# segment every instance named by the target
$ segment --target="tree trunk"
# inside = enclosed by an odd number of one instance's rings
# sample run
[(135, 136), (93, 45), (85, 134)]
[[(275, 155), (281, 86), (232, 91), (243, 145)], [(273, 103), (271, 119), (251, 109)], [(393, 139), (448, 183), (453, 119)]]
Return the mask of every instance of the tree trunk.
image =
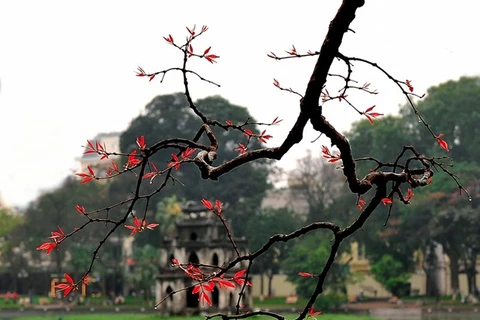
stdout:
[(476, 295), (476, 262), (477, 256), (474, 252), (464, 259), (465, 271), (466, 271), (468, 287), (468, 293)]
[(459, 293), (459, 253), (454, 250), (448, 250), (451, 252), (447, 252), (448, 255), (450, 259), (450, 276), (452, 293)]
[(273, 276), (273, 272), (269, 272), (268, 275), (268, 296), (271, 297), (273, 296), (272, 284)]
[(260, 274), (260, 296), (264, 297), (264, 273), (262, 269), (262, 272)]

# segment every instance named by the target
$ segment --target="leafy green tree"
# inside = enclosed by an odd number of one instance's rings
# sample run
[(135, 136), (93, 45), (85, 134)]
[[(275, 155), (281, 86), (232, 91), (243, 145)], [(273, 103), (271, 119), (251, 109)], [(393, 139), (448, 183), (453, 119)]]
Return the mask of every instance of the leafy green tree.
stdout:
[[(367, 174), (377, 166), (377, 162), (370, 160), (374, 158), (382, 162), (391, 162), (399, 154), (399, 146), (411, 144), (413, 132), (408, 123), (402, 116), (385, 116), (376, 120), (373, 126), (367, 119), (354, 123), (348, 134), (354, 156), (357, 160), (357, 170), (362, 174)], [(375, 214), (371, 216), (368, 222), (364, 227), (365, 231), (354, 235), (354, 239), (365, 246), (367, 256), (372, 263), (379, 261), (384, 255), (392, 255), (396, 260), (404, 261), (405, 273), (413, 268), (413, 253), (418, 249), (417, 244), (408, 244), (408, 237), (404, 237), (400, 225), (400, 206), (394, 205), (390, 212), (388, 207), (380, 206)], [(338, 208), (338, 211), (352, 211), (352, 205), (356, 200), (343, 201), (339, 198), (338, 207), (343, 205), (343, 209)], [(395, 172), (401, 172), (400, 167)], [(364, 197), (364, 202), (370, 200)]]
[(147, 244), (147, 245), (140, 247), (134, 245), (133, 256), (134, 266), (132, 271), (126, 274), (127, 280), (134, 284), (134, 286), (144, 292), (144, 297), (145, 301), (149, 301), (152, 297), (151, 292), (154, 285), (154, 281), (155, 277), (158, 273), (158, 267), (159, 249), (158, 249), (151, 245)]
[[(349, 131), (346, 135), (348, 137), (352, 147), (352, 151), (355, 158), (372, 157), (384, 162), (390, 161), (398, 155), (400, 146), (407, 145), (411, 145), (413, 140), (413, 132), (407, 120), (403, 117), (389, 115), (376, 120), (373, 126), (368, 120), (364, 120), (354, 123)], [(361, 173), (366, 174), (371, 170), (375, 168), (376, 163), (371, 161), (363, 160), (356, 163)]]
[[(480, 77), (461, 77), (458, 81), (451, 80), (428, 89), (426, 97), (418, 102), (418, 109), (427, 122), (434, 125), (435, 134), (444, 133), (443, 139), (447, 140), (450, 150), (450, 155), (457, 162), (464, 162), (477, 161), (480, 157), (480, 150), (477, 145), (480, 145), (480, 128), (477, 123), (480, 123), (480, 111), (478, 107), (478, 102), (480, 98)], [(411, 127), (414, 134), (410, 143), (418, 147), (418, 150), (423, 153), (427, 153), (439, 154), (440, 150), (431, 136), (431, 135), (418, 120), (409, 107), (404, 106), (402, 112), (405, 125)]]
[[(300, 276), (298, 271), (313, 274), (314, 270), (318, 270), (318, 267), (325, 264), (330, 253), (331, 241), (328, 235), (320, 234), (308, 235), (296, 241), (294, 247), (289, 250), (287, 257), (283, 263), (283, 267), (290, 281), (296, 284), (296, 290), (299, 295), (305, 297), (309, 297), (312, 293), (316, 284), (311, 278)], [(325, 284), (329, 291), (343, 294), (346, 293), (346, 285), (349, 275), (348, 264), (338, 258), (334, 263), (331, 269), (330, 274)]]
[[(254, 164), (250, 163), (243, 165), (241, 170), (233, 170), (228, 177), (222, 178), (217, 181), (203, 180), (194, 165), (183, 164), (181, 169), (173, 175), (182, 183), (173, 183), (172, 187), (162, 191), (162, 197), (167, 197), (175, 194), (180, 199), (199, 201), (202, 197), (220, 199), (231, 207), (232, 217), (232, 227), (238, 236), (244, 235), (244, 225), (254, 214), (264, 196), (266, 190), (270, 187), (267, 178), (270, 171), (266, 161), (261, 161)], [(197, 131), (201, 124), (200, 120), (189, 107), (184, 94), (179, 93), (155, 97), (145, 108), (145, 112), (133, 120), (128, 128), (121, 136), (120, 146), (123, 152), (129, 152), (137, 147), (134, 143), (137, 136), (144, 135), (146, 141), (155, 141), (161, 138), (175, 137), (191, 139), (197, 135)], [(218, 96), (198, 100), (195, 105), (206, 115), (224, 121), (228, 120), (235, 124), (240, 124), (246, 121), (255, 122), (246, 108), (234, 105), (225, 99)], [(247, 138), (235, 130), (225, 130), (216, 126), (212, 128), (220, 144), (227, 147), (219, 149), (216, 162), (221, 163), (233, 158), (239, 153), (234, 148), (238, 148), (238, 143), (246, 143)], [(171, 151), (159, 151), (151, 159), (159, 169), (164, 168), (172, 158)], [(117, 193), (123, 188), (121, 195), (131, 191), (122, 187), (135, 185), (119, 179), (113, 188)], [(248, 146), (252, 148), (257, 148), (261, 145), (256, 139), (252, 139)], [(158, 186), (154, 183), (146, 188), (152, 191)], [(204, 135), (199, 142), (209, 144)], [(252, 125), (252, 131), (259, 133), (257, 129)], [(161, 201), (154, 197), (151, 201)]]
[[(107, 196), (108, 184), (91, 184), (81, 185), (77, 179), (73, 178), (66, 178), (60, 187), (43, 194), (36, 200), (29, 204), (24, 214), (25, 220), (25, 224), (23, 230), (26, 249), (30, 251), (35, 255), (39, 244), (48, 241), (48, 237), (52, 231), (56, 231), (59, 226), (67, 233), (72, 231), (88, 220), (74, 208), (77, 205), (84, 205), (88, 208), (100, 208), (106, 205), (108, 200)], [(99, 239), (99, 234), (98, 230), (105, 225), (96, 223), (82, 232), (78, 233), (77, 241), (82, 242)], [(56, 270), (57, 274), (61, 272), (61, 263), (64, 258), (65, 250), (55, 250), (51, 252), (55, 259)], [(60, 245), (63, 249), (68, 249), (71, 244), (69, 240)]]
[(408, 292), (407, 287), (410, 276), (409, 274), (404, 272), (405, 267), (401, 261), (397, 260), (391, 255), (387, 255), (389, 254), (383, 256), (376, 262), (371, 265), (371, 270), (373, 274), (375, 279), (380, 283), (389, 291), (394, 295), (399, 296), (405, 296)]
[[(271, 235), (281, 233), (288, 233), (293, 231), (300, 225), (299, 218), (294, 212), (284, 208), (279, 209), (265, 209), (256, 215), (255, 219), (250, 221), (247, 228), (248, 245), (251, 252), (259, 249), (268, 239), (266, 234)], [(273, 276), (279, 273), (281, 266), (280, 261), (285, 258), (292, 245), (288, 242), (275, 245), (274, 249), (269, 251), (254, 262), (252, 271), (261, 275), (260, 291), (263, 295), (264, 287), (263, 275), (268, 274), (268, 296), (272, 296), (272, 284)]]
[(8, 210), (4, 208), (0, 208), (0, 261), (3, 266), (6, 266), (5, 271), (10, 274), (11, 283), (11, 287), (5, 289), (16, 291), (18, 291), (17, 274), (19, 270), (28, 268), (28, 263), (23, 256), (23, 246), (21, 242), (23, 233), (22, 234), (22, 229), (24, 222), (23, 216), (13, 214)]

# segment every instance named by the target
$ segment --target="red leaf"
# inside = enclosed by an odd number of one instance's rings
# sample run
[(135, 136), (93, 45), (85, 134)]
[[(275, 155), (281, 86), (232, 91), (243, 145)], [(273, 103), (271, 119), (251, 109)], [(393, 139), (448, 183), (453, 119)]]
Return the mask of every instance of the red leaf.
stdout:
[(168, 43), (173, 44), (174, 44), (174, 40), (172, 36), (171, 35), (170, 33), (168, 37), (169, 38), (165, 37), (164, 38)]
[(384, 205), (391, 204), (393, 204), (393, 201), (389, 198), (384, 198), (380, 201), (382, 201)]
[(64, 297), (65, 297), (75, 288), (72, 286), (70, 286), (64, 290), (63, 298)]
[(147, 75), (146, 74), (144, 70), (140, 67), (137, 67), (136, 76), (142, 77)]
[(202, 306), (204, 301), (208, 303), (208, 305), (212, 306), (212, 303), (210, 298), (209, 295), (203, 292), (200, 295), (200, 297), (202, 301)]
[(244, 131), (244, 135), (248, 136), (252, 136), (253, 134), (253, 132), (249, 129), (245, 129)]
[(408, 188), (407, 193), (407, 195), (405, 199), (407, 201), (409, 201), (413, 198), (414, 194), (412, 190), (410, 189), (412, 188)]
[(442, 133), (437, 136), (437, 141), (441, 148), (442, 148), (448, 152), (449, 150), (449, 148), (447, 142), (441, 138), (445, 135)]
[(187, 26), (186, 28), (190, 34), (191, 36), (195, 35), (195, 25), (193, 29), (189, 29)]
[(216, 208), (219, 215), (221, 215), (223, 207), (223, 205), (220, 201), (220, 200), (217, 199), (215, 202)]
[(214, 280), (218, 282), (219, 288), (221, 288), (225, 287), (225, 289), (230, 288), (235, 288), (235, 285), (231, 282), (227, 280), (219, 278), (215, 278)]
[(215, 282), (211, 281), (207, 283), (205, 283), (202, 285), (203, 289), (209, 292), (213, 292), (215, 286)]
[(246, 269), (243, 269), (235, 273), (233, 278), (239, 278), (243, 276), (246, 272)]
[(279, 123), (283, 121), (283, 119), (278, 119), (278, 115), (272, 122), (271, 124), (274, 125)]
[(360, 210), (362, 210), (364, 205), (367, 203), (362, 199), (359, 199), (357, 204), (357, 208)]
[(201, 287), (200, 285), (196, 285), (192, 291), (192, 294), (196, 294), (200, 292), (201, 288)]
[(203, 197), (201, 201), (205, 207), (209, 210), (213, 210), (214, 208), (213, 209), (213, 204), (208, 200), (204, 198)]
[(213, 54), (208, 54), (210, 55), (206, 55), (204, 56), (206, 60), (213, 64), (214, 63), (218, 62), (217, 61), (213, 60), (221, 57)]
[(411, 85), (411, 81), (410, 80), (406, 80), (406, 82), (405, 82), (410, 92), (413, 92), (414, 91), (414, 87)]
[(373, 119), (374, 118), (385, 115), (380, 113), (374, 112), (369, 112), (375, 108), (375, 104), (374, 106), (367, 108), (363, 113), (367, 118), (369, 122), (373, 125), (374, 124)]
[(204, 51), (203, 55), (207, 55), (209, 52), (211, 48), (211, 46), (209, 47)]
[(77, 211), (81, 213), (81, 214), (85, 214), (86, 212), (86, 210), (83, 206), (77, 205), (75, 207)]
[(306, 272), (299, 272), (298, 274), (303, 277), (314, 277), (314, 275), (310, 273)]
[(189, 56), (190, 58), (193, 54), (193, 47), (191, 43), (189, 46), (189, 54), (190, 52)]
[(240, 154), (244, 154), (247, 150), (247, 148), (244, 144), (240, 143), (239, 142), (239, 147), (235, 148), (235, 152), (236, 151), (240, 152)]
[(71, 286), (72, 284), (73, 286), (74, 282), (70, 275), (66, 273), (65, 272), (64, 276), (67, 281)]
[(188, 159), (195, 153), (196, 149), (197, 148), (190, 149), (192, 148), (187, 147), (181, 154), (182, 159), (184, 160)]
[(151, 223), (153, 224), (149, 224), (145, 227), (148, 229), (151, 230), (156, 227), (160, 225), (157, 223)]
[(35, 249), (40, 250), (46, 250), (47, 254), (48, 255), (57, 245), (57, 243), (55, 242), (47, 242), (40, 245), (40, 246)]

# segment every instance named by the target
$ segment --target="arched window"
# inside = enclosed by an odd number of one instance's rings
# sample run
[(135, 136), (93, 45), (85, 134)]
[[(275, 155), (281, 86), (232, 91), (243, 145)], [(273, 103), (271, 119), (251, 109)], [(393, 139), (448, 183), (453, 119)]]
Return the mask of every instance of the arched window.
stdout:
[(219, 305), (219, 289), (218, 291), (217, 287), (214, 287), (212, 294), (212, 303), (213, 307), (218, 307)]
[(167, 266), (171, 266), (172, 264), (173, 259), (175, 259), (173, 254), (170, 254), (170, 255), (166, 263)]
[(195, 252), (193, 252), (189, 255), (188, 262), (189, 262), (193, 264), (197, 264), (199, 263), (199, 259)]
[(170, 293), (172, 293), (174, 291), (171, 286), (168, 286), (166, 290), (167, 297), (169, 295), (170, 295), (168, 299), (171, 301), (173, 301), (174, 297), (174, 295)]
[(214, 253), (212, 257), (212, 265), (217, 266), (219, 265), (219, 259), (217, 253)]
[(198, 308), (199, 306), (198, 294), (194, 294), (193, 291), (193, 287), (189, 289), (188, 290), (186, 304), (187, 308)]

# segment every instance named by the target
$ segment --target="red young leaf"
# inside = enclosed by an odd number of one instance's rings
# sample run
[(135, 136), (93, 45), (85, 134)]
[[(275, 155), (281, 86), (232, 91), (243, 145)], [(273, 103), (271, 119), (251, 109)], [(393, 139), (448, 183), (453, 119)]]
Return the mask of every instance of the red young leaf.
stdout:
[(359, 199), (357, 204), (357, 208), (360, 210), (362, 210), (364, 205), (367, 203), (362, 199)]
[(391, 204), (393, 204), (393, 201), (389, 198), (384, 198), (380, 201), (382, 201), (384, 205)]
[(137, 67), (136, 76), (142, 77), (147, 75), (144, 70), (140, 67)]
[(134, 220), (134, 225), (124, 225), (126, 228), (132, 230), (131, 235), (130, 233), (131, 236), (137, 233), (138, 232), (142, 232), (145, 228), (151, 230), (159, 225), (159, 224), (154, 223), (150, 224), (147, 225), (146, 219), (145, 221), (144, 219), (142, 223), (135, 215)]
[(127, 166), (131, 168), (134, 167), (140, 163), (141, 163), (141, 160), (136, 158), (136, 150), (134, 150), (129, 154), (127, 162)]
[(367, 118), (369, 122), (373, 125), (374, 123), (373, 119), (380, 116), (383, 116), (383, 114), (375, 112), (371, 112), (375, 106), (374, 104), (374, 106), (367, 108), (363, 113)]
[(189, 46), (189, 57), (188, 55), (189, 59), (193, 54), (193, 47), (191, 43)]
[(414, 91), (414, 87), (411, 85), (411, 81), (410, 80), (406, 80), (405, 82), (410, 92), (413, 92)]
[(70, 275), (66, 273), (65, 272), (64, 276), (67, 281), (71, 286), (72, 284), (73, 286), (74, 282)]
[(218, 214), (221, 215), (223, 207), (223, 205), (220, 201), (220, 200), (217, 199), (215, 202), (215, 204), (217, 211)]
[(407, 196), (405, 198), (406, 201), (410, 201), (413, 198), (414, 194), (411, 188), (408, 188), (407, 192)]
[(199, 299), (202, 303), (203, 306), (205, 301), (208, 305), (212, 306), (212, 302), (209, 296), (209, 295), (204, 292), (203, 291), (200, 295)]
[(58, 244), (55, 242), (46, 242), (40, 245), (40, 246), (35, 249), (39, 250), (45, 250), (47, 252), (47, 256)]
[(310, 273), (306, 272), (299, 272), (298, 274), (303, 277), (314, 277), (314, 275)]
[(172, 36), (171, 35), (170, 33), (168, 37), (169, 38), (165, 37), (164, 38), (168, 43), (173, 44), (174, 44), (174, 40)]
[(211, 48), (211, 46), (209, 47), (204, 51), (203, 55), (207, 55), (209, 52)]
[(213, 209), (213, 204), (208, 200), (204, 198), (202, 198), (201, 201), (205, 207), (209, 210), (213, 210), (214, 208)]
[(81, 214), (85, 214), (86, 212), (86, 211), (85, 207), (78, 205), (75, 206), (75, 207), (77, 211), (81, 213)]
[(244, 131), (244, 135), (248, 137), (248, 136), (252, 136), (253, 134), (253, 132), (249, 129), (245, 129)]
[(181, 156), (183, 160), (189, 159), (193, 154), (194, 152), (195, 154), (196, 148), (190, 149), (192, 148), (187, 147), (183, 152), (182, 150)]
[(274, 125), (279, 123), (283, 121), (283, 119), (278, 119), (278, 115), (272, 122), (271, 124)]
[(173, 153), (172, 152), (172, 156), (173, 160), (170, 162), (169, 162), (167, 166), (168, 166), (169, 168), (174, 167), (176, 171), (177, 170), (180, 168), (180, 164), (181, 164), (177, 155)]
[(247, 148), (244, 144), (240, 143), (239, 142), (239, 147), (235, 148), (235, 152), (236, 151), (240, 152), (240, 154), (244, 154), (247, 150)]
[(246, 272), (246, 269), (243, 269), (239, 271), (234, 274), (233, 278), (239, 278), (243, 276)]
[(322, 148), (323, 158), (330, 159), (327, 161), (332, 163), (341, 160), (341, 154), (339, 153), (334, 155), (332, 154), (327, 146), (323, 145)]
[(193, 36), (195, 35), (195, 25), (192, 30), (191, 28), (190, 30), (187, 26), (186, 28), (192, 37)]
[(231, 282), (227, 280), (219, 278), (216, 278), (213, 280), (217, 281), (218, 285), (220, 289), (223, 288), (227, 289), (230, 288), (235, 288), (235, 285)]
[(197, 285), (196, 285), (192, 291), (192, 294), (196, 294), (200, 292), (201, 288), (201, 285), (199, 284)]
[(442, 133), (437, 136), (437, 141), (441, 148), (442, 148), (448, 152), (449, 150), (449, 148), (447, 142), (441, 138), (445, 135)]

